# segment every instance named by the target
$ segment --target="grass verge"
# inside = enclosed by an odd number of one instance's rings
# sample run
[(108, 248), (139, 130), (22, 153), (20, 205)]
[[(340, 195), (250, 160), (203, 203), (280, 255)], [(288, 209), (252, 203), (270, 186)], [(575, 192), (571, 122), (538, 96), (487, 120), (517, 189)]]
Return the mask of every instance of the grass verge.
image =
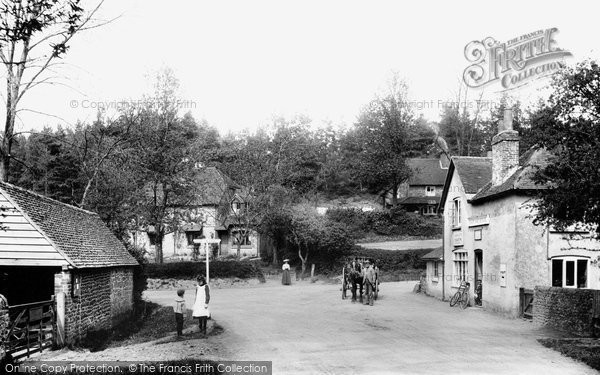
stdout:
[[(171, 337), (176, 330), (172, 307), (159, 305), (154, 303), (146, 303), (146, 307), (141, 319), (125, 321), (112, 329), (89, 332), (86, 338), (79, 343), (79, 347), (86, 348), (93, 352), (104, 350), (110, 348), (137, 344), (165, 338), (166, 342), (170, 340), (175, 341), (193, 339), (201, 337), (199, 333), (186, 334), (183, 338)], [(222, 333), (222, 328), (216, 324), (212, 330), (211, 335)], [(185, 318), (184, 329), (190, 327), (192, 324), (189, 318)]]
[(552, 338), (537, 339), (544, 346), (553, 349), (564, 355), (584, 363), (597, 370), (600, 370), (600, 340), (591, 338), (560, 338), (558, 339)]

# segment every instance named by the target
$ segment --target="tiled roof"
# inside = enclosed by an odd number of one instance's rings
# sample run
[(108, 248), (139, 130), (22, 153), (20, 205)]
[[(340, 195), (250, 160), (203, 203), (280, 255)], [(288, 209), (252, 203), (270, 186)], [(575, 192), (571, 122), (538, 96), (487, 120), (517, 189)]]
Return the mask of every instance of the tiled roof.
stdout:
[(424, 159), (426, 158), (413, 158), (411, 159), (407, 159), (406, 163), (411, 170), (412, 174), (408, 181), (408, 185), (443, 185), (446, 177), (447, 169), (442, 167), (442, 164), (439, 158), (434, 159), (432, 158)]
[(443, 247), (440, 246), (432, 251), (424, 255), (423, 255), (421, 259), (428, 260), (443, 260), (443, 258), (444, 252)]
[(469, 200), (473, 203), (479, 203), (491, 199), (495, 196), (505, 194), (511, 191), (529, 191), (546, 188), (544, 186), (536, 185), (533, 179), (535, 173), (538, 168), (547, 164), (550, 153), (544, 149), (536, 149), (532, 148), (520, 157), (518, 169), (500, 185), (493, 187), (490, 180), (475, 196)]
[(438, 204), (440, 200), (440, 196), (424, 196), (422, 197), (407, 197), (398, 201), (398, 204), (402, 205), (419, 204)]
[(68, 259), (71, 264), (78, 268), (89, 268), (138, 265), (137, 261), (131, 256), (124, 246), (111, 232), (96, 213), (80, 209), (51, 199), (7, 183), (0, 182), (0, 190), (16, 203), (18, 209), (28, 216), (58, 248)]
[(491, 158), (485, 157), (452, 157), (452, 162), (459, 176), (466, 194), (475, 194), (492, 179), (492, 162)]

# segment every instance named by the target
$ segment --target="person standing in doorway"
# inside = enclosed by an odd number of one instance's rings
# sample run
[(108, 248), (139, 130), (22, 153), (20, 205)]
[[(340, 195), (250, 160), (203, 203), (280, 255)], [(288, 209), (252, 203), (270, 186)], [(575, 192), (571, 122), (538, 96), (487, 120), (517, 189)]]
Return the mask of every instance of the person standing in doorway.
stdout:
[(282, 267), (283, 272), (282, 279), (282, 284), (285, 285), (291, 285), (290, 266), (288, 262), (289, 262), (289, 259), (284, 259), (284, 263)]
[(205, 277), (201, 275), (197, 277), (197, 283), (195, 300), (193, 308), (193, 317), (199, 319), (199, 329), (202, 334), (206, 334), (207, 320), (210, 315), (209, 306), (210, 296), (209, 287), (206, 283)]

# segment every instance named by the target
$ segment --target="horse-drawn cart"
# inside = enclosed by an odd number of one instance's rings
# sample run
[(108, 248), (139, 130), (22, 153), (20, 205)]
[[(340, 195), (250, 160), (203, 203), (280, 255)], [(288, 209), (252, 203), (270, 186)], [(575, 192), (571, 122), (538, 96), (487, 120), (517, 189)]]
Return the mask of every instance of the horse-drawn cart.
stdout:
[(357, 296), (355, 292), (359, 291), (358, 296), (362, 302), (363, 296), (363, 286), (368, 282), (364, 277), (364, 271), (366, 267), (365, 263), (368, 261), (373, 265), (375, 273), (375, 282), (373, 286), (373, 296), (376, 301), (379, 291), (380, 280), (379, 275), (379, 270), (376, 264), (371, 259), (364, 257), (357, 257), (352, 259), (347, 260), (342, 269), (342, 299), (346, 299), (348, 290), (352, 291), (352, 298), (355, 302)]

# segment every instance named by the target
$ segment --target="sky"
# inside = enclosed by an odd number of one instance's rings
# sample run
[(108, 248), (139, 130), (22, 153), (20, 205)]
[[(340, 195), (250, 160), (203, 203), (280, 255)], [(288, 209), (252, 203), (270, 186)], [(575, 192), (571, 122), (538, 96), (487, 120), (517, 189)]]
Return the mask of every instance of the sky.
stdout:
[[(360, 111), (384, 86), (394, 72), (408, 82), (410, 100), (425, 117), (433, 121), (438, 120), (442, 104), (455, 98), (461, 83), (463, 72), (469, 64), (463, 52), (469, 42), (491, 37), (503, 42), (540, 29), (559, 28), (555, 40), (560, 47), (573, 53), (568, 63), (599, 57), (600, 45), (596, 28), (598, 12), (594, 2), (508, 1), (486, 3), (479, 1), (290, 1), (272, 0), (215, 1), (193, 0), (106, 0), (99, 14), (102, 19), (118, 18), (111, 23), (76, 36), (63, 60), (64, 65), (59, 72), (69, 86), (41, 85), (30, 91), (22, 101), (17, 130), (39, 129), (45, 126), (71, 126), (78, 121), (93, 121), (98, 105), (114, 108), (122, 101), (136, 100), (149, 91), (153, 72), (169, 66), (179, 80), (182, 112), (190, 110), (197, 119), (204, 118), (222, 132), (256, 128), (276, 115), (290, 117), (296, 114), (306, 114), (318, 124), (329, 122), (340, 125), (352, 124)], [(542, 95), (536, 90), (549, 80), (543, 79), (510, 93), (527, 103)], [(497, 100), (500, 86), (485, 88), (484, 97), (493, 103)], [(482, 89), (469, 89), (472, 100), (479, 97)]]

